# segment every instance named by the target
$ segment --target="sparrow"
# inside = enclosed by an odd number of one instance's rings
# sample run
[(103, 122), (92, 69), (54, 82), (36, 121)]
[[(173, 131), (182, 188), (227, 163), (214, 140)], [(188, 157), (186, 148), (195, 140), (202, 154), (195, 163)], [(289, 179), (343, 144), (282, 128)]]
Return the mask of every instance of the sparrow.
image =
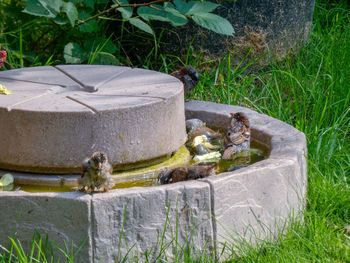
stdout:
[(188, 142), (192, 142), (196, 137), (201, 136), (206, 136), (208, 141), (211, 142), (215, 141), (221, 137), (222, 137), (220, 133), (214, 131), (206, 126), (206, 124), (202, 121), (198, 119), (190, 119), (186, 120), (186, 131), (188, 134)]
[(250, 145), (250, 133), (251, 135), (250, 127), (250, 123), (245, 114), (239, 112), (235, 114), (231, 113), (231, 118), (230, 125), (227, 129), (224, 139), (224, 147), (225, 149), (223, 155), (223, 159), (230, 159), (233, 154), (245, 150), (249, 149)]
[(111, 165), (109, 163), (106, 154), (102, 152), (94, 152), (91, 157), (84, 160), (82, 165), (83, 167), (83, 172), (81, 176), (78, 180), (79, 187), (79, 191), (88, 193), (95, 192), (105, 192), (113, 188), (114, 184), (111, 175), (113, 170)]
[(207, 163), (204, 163), (200, 164), (188, 166), (186, 166), (170, 169), (166, 168), (161, 170), (159, 173), (158, 178), (158, 182), (161, 184), (168, 184), (178, 182), (180, 181), (193, 180), (200, 178), (203, 178), (211, 175), (214, 174), (214, 170), (213, 170), (216, 166), (218, 164)]
[(201, 129), (207, 126), (206, 125), (203, 121), (199, 120), (201, 119), (197, 119), (193, 118), (195, 119), (190, 119), (186, 120), (186, 132), (189, 133), (199, 129)]
[(185, 94), (190, 92), (194, 89), (197, 84), (199, 80), (199, 76), (195, 68), (189, 65), (187, 65), (178, 70), (171, 73), (170, 75), (175, 77), (179, 79), (184, 85), (184, 92)]
[[(6, 60), (7, 54), (7, 52), (5, 50), (0, 50), (0, 68), (1, 68)], [(0, 49), (1, 49), (1, 45), (0, 44)]]
[(188, 134), (188, 138), (186, 146), (189, 147), (192, 153), (201, 155), (209, 153), (222, 147), (222, 135), (219, 133), (214, 131), (206, 126), (204, 122), (198, 119), (187, 119), (186, 122), (186, 130)]

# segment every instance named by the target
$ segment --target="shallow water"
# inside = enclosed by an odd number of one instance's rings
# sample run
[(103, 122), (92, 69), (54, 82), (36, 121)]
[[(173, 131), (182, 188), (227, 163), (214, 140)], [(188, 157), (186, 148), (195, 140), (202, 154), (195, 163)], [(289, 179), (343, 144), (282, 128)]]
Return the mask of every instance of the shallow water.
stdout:
[[(249, 152), (237, 154), (235, 158), (231, 160), (220, 160), (216, 169), (215, 170), (216, 174), (228, 171), (230, 168), (234, 170), (237, 168), (244, 167), (265, 159), (268, 154), (268, 149), (261, 145), (256, 142), (252, 141), (251, 144), (251, 148)], [(128, 181), (122, 180), (118, 181), (120, 177), (118, 177), (119, 173), (117, 172), (113, 174), (114, 177), (117, 181), (114, 189), (136, 187), (143, 187), (159, 185), (157, 181), (158, 172), (152, 172), (152, 167), (145, 167), (147, 168), (135, 169), (131, 170), (124, 173), (123, 177), (125, 178), (125, 173), (129, 174), (130, 178)], [(63, 187), (46, 186), (30, 185), (25, 185), (15, 184), (12, 190), (20, 190), (30, 192), (68, 192), (75, 191), (75, 188)], [(192, 160), (186, 163), (189, 165), (195, 163)], [(134, 175), (141, 171), (142, 171), (143, 175)], [(180, 154), (184, 154), (182, 151)], [(168, 166), (165, 164), (166, 168)]]

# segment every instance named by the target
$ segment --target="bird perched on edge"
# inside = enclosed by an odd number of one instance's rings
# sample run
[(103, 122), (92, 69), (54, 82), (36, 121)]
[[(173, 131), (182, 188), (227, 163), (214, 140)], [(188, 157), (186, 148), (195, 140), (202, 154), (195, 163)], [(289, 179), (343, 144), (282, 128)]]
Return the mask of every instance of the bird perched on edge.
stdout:
[(213, 170), (216, 166), (218, 164), (214, 163), (215, 164), (209, 163), (202, 163), (196, 165), (186, 166), (170, 169), (166, 168), (161, 170), (158, 176), (158, 181), (162, 184), (166, 184), (189, 180), (193, 180), (206, 177), (211, 175), (214, 174), (214, 170)]
[(227, 128), (226, 133), (224, 140), (224, 144), (225, 150), (223, 155), (223, 159), (230, 159), (232, 155), (237, 152), (241, 152), (243, 150), (248, 150), (250, 147), (250, 123), (245, 114), (239, 112), (235, 114), (231, 113), (231, 118), (230, 127)]
[(199, 80), (199, 76), (195, 68), (189, 65), (187, 65), (178, 70), (171, 73), (170, 75), (175, 77), (179, 79), (184, 85), (184, 92), (185, 94), (190, 92), (194, 89), (197, 84)]
[(109, 163), (106, 154), (102, 152), (94, 152), (91, 157), (84, 160), (83, 165), (83, 172), (81, 177), (78, 181), (79, 186), (78, 190), (87, 193), (96, 192), (105, 192), (113, 188), (114, 184), (111, 176), (112, 172), (112, 167)]

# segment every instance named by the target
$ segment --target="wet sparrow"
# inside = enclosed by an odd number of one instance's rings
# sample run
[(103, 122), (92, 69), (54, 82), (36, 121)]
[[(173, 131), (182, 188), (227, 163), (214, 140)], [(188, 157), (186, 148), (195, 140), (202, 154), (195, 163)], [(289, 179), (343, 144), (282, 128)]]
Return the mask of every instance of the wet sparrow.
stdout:
[(248, 150), (250, 147), (250, 123), (245, 114), (239, 112), (234, 114), (231, 113), (231, 118), (230, 127), (227, 128), (224, 140), (224, 144), (225, 150), (223, 155), (223, 159), (230, 159), (233, 154), (237, 152), (241, 152), (243, 150)]
[(158, 181), (162, 184), (166, 184), (189, 180), (194, 180), (199, 178), (203, 178), (211, 175), (215, 173), (214, 172), (213, 168), (215, 168), (217, 164), (207, 163), (204, 163), (200, 164), (188, 166), (186, 166), (170, 169), (166, 168), (161, 170), (158, 176)]
[(95, 192), (105, 192), (113, 188), (114, 184), (111, 176), (112, 172), (112, 167), (109, 163), (106, 154), (102, 152), (95, 152), (91, 157), (84, 160), (83, 165), (83, 172), (81, 177), (78, 181), (80, 191), (88, 193)]

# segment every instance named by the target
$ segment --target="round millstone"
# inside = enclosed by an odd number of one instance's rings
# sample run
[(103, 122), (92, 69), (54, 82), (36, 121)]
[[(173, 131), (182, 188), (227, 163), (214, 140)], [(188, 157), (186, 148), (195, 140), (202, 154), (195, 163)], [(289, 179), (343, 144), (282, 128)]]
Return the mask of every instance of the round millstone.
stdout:
[(0, 95), (0, 168), (31, 172), (62, 173), (80, 172), (82, 160), (97, 151), (105, 152), (113, 166), (144, 161), (172, 153), (186, 141), (183, 86), (179, 80), (169, 75), (153, 71), (126, 67), (87, 65), (63, 65), (54, 67), (48, 66), (27, 68), (0, 72), (0, 83), (13, 93), (9, 95)]

